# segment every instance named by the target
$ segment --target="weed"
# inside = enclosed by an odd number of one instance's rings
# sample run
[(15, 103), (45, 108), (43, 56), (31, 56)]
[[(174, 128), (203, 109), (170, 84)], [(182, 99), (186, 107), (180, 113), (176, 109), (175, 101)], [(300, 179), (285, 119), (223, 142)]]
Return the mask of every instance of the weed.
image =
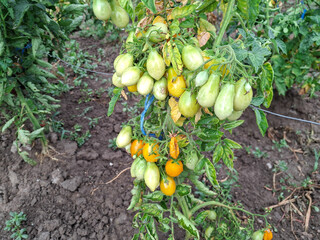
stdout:
[(249, 147), (245, 147), (245, 149), (248, 154), (252, 154), (257, 158), (263, 158), (263, 157), (267, 158), (268, 156), (267, 152), (265, 152), (261, 151), (257, 146), (254, 151), (253, 149), (252, 151), (252, 146), (247, 146)]
[(274, 144), (274, 146), (272, 146), (273, 151), (275, 149), (277, 149), (280, 153), (282, 148), (287, 148), (289, 147), (285, 139), (282, 139), (278, 142), (274, 140), (272, 141)]
[(114, 150), (118, 149), (117, 148), (116, 142), (116, 138), (112, 138), (114, 139), (109, 139), (109, 142), (108, 147)]
[(26, 229), (25, 228), (21, 228), (21, 223), (24, 221), (26, 221), (26, 215), (22, 212), (19, 213), (15, 212), (10, 212), (11, 219), (10, 217), (10, 219), (6, 221), (6, 228), (5, 226), (4, 230), (9, 231), (14, 233), (9, 237), (16, 240), (28, 239), (28, 235), (24, 232), (26, 232)]

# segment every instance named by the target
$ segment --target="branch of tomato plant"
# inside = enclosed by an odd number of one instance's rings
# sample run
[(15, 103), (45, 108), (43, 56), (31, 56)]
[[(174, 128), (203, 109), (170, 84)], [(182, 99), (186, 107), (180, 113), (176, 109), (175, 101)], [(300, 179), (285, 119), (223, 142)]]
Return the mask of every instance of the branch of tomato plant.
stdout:
[(232, 13), (235, 0), (230, 0), (228, 4), (227, 10), (223, 18), (222, 23), (218, 36), (215, 41), (213, 45), (213, 49), (216, 49), (220, 44), (223, 38), (223, 36), (227, 28), (232, 17), (233, 13)]
[(239, 20), (242, 27), (247, 34), (248, 32), (248, 30), (242, 18), (238, 12), (236, 12), (235, 15), (238, 19)]

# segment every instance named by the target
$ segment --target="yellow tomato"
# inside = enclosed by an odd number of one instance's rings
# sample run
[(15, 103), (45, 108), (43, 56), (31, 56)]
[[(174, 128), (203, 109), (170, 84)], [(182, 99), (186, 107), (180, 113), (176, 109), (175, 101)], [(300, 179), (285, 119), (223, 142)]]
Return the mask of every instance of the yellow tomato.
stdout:
[(127, 87), (129, 92), (137, 92), (137, 84), (130, 86)]
[[(222, 64), (220, 65), (216, 65), (211, 67), (210, 69), (210, 73), (214, 72), (219, 70), (221, 72), (222, 76), (223, 77), (229, 74), (229, 69), (228, 71), (227, 66), (226, 64)], [(225, 59), (223, 58), (219, 58), (221, 59), (213, 59), (204, 65), (204, 68), (207, 69), (212, 65), (215, 64), (219, 64), (225, 62)], [(204, 59), (204, 61), (206, 61), (210, 59), (209, 57), (205, 56)]]
[(176, 184), (173, 178), (168, 176), (165, 177), (167, 178), (162, 179), (160, 183), (160, 189), (162, 193), (168, 196), (169, 196), (173, 195), (176, 189)]
[(172, 67), (168, 69), (168, 79), (167, 77), (168, 85), (168, 90), (169, 94), (175, 97), (180, 97), (185, 90), (186, 86), (186, 83), (184, 78), (183, 75), (177, 76), (177, 75), (173, 68)]

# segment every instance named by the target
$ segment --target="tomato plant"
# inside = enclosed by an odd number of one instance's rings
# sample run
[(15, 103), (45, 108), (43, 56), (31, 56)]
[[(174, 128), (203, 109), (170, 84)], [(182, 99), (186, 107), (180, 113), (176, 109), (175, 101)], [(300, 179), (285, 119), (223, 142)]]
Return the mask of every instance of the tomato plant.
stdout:
[[(129, 208), (137, 211), (132, 224), (140, 230), (132, 239), (158, 239), (158, 230), (168, 233), (169, 239), (174, 239), (174, 225), (177, 224), (186, 230), (186, 239), (248, 239), (254, 232), (253, 220), (257, 216), (262, 218), (268, 227), (266, 215), (259, 215), (251, 213), (224, 198), (216, 173), (216, 168), (221, 161), (229, 168), (233, 170), (234, 150), (242, 147), (224, 134), (235, 130), (244, 120), (238, 120), (250, 105), (270, 107), (273, 96), (273, 67), (266, 59), (271, 53), (268, 39), (259, 36), (252, 30), (259, 12), (259, 0), (254, 2), (229, 0), (225, 1), (142, 1), (135, 5), (129, 0), (118, 1), (128, 13), (132, 21), (127, 41), (123, 45), (121, 53), (114, 63), (116, 73), (114, 95), (109, 104), (108, 115), (112, 114), (116, 102), (123, 90), (119, 82), (124, 85), (137, 84), (137, 90), (145, 104), (141, 116), (132, 117), (126, 125), (132, 127), (132, 139), (140, 139), (131, 142), (131, 155), (139, 155), (143, 142), (147, 144), (143, 146), (142, 154), (135, 159), (131, 167), (131, 176), (135, 178), (131, 202)], [(263, 135), (268, 127), (264, 112), (254, 109), (259, 129)], [(214, 24), (209, 22), (206, 14), (215, 11), (223, 16), (218, 34)], [(237, 210), (247, 215), (250, 223), (246, 225), (236, 217)], [(200, 180), (205, 175), (207, 184)], [(213, 158), (207, 158), (209, 151)], [(198, 229), (207, 229), (203, 233)], [(133, 67), (136, 72), (131, 74)], [(223, 38), (226, 33), (229, 38)], [(124, 136), (121, 131), (118, 136)]]

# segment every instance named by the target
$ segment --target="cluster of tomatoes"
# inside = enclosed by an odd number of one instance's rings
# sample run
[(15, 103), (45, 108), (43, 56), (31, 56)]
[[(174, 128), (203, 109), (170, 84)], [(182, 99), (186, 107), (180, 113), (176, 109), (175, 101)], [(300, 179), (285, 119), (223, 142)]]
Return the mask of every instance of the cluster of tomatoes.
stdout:
[(176, 137), (171, 137), (169, 144), (169, 151), (170, 157), (166, 163), (163, 170), (161, 166), (157, 166), (158, 158), (160, 157), (159, 150), (159, 144), (154, 142), (146, 143), (141, 140), (136, 139), (132, 141), (132, 128), (129, 126), (127, 126), (122, 129), (117, 137), (116, 142), (117, 146), (121, 148), (123, 147), (127, 149), (127, 150), (135, 160), (132, 164), (131, 169), (131, 176), (136, 178), (139, 180), (144, 180), (145, 183), (152, 192), (160, 185), (160, 189), (162, 193), (168, 196), (173, 195), (176, 189), (176, 184), (173, 178), (178, 176), (182, 173), (183, 169), (183, 164), (181, 160), (177, 160), (180, 152), (177, 139)]
[(124, 28), (128, 25), (129, 21), (129, 17), (127, 12), (120, 6), (117, 0), (112, 0), (110, 4), (107, 0), (93, 0), (93, 11), (95, 16), (99, 19), (104, 21), (108, 21), (111, 17), (113, 24), (120, 28)]

